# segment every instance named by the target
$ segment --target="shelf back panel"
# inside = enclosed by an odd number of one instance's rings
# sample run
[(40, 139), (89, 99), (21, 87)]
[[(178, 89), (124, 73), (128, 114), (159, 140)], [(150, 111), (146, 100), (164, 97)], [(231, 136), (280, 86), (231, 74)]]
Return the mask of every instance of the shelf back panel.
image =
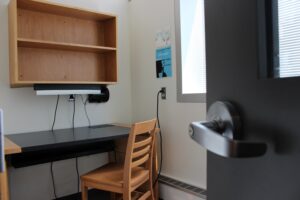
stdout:
[(108, 80), (116, 81), (118, 80), (117, 61), (117, 56), (116, 52), (109, 52), (105, 54), (104, 61), (105, 66), (107, 66), (106, 71), (106, 76)]
[(117, 18), (112, 18), (114, 19), (110, 19), (103, 22), (104, 28), (104, 45), (110, 47), (117, 47), (117, 28), (116, 26), (117, 22)]
[(116, 28), (116, 20), (115, 18), (103, 21), (88, 20), (84, 19), (71, 17), (52, 14), (29, 10), (23, 9), (18, 9), (17, 19), (18, 25), (18, 37), (23, 38), (56, 42), (99, 46), (116, 47), (116, 38), (115, 34)]
[[(103, 54), (88, 52), (68, 51), (47, 49), (27, 48), (19, 47), (18, 51), (19, 67), (19, 81), (29, 81), (36, 82), (40, 81), (59, 82), (63, 81), (70, 82), (70, 81), (75, 82), (113, 82), (117, 80), (112, 76), (107, 76), (107, 68), (116, 68), (116, 65), (108, 66), (106, 60), (107, 55), (104, 52)], [(115, 52), (111, 53), (115, 55)]]

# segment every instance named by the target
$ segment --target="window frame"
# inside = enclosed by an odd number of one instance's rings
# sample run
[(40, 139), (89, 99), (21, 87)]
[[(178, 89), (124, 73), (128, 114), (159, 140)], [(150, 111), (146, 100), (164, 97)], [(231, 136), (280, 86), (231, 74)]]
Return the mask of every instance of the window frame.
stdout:
[(175, 34), (176, 50), (176, 54), (177, 82), (177, 102), (184, 103), (206, 103), (206, 94), (208, 93), (197, 93), (183, 94), (182, 89), (182, 66), (181, 47), (181, 25), (180, 6), (180, 1), (182, 0), (175, 0)]

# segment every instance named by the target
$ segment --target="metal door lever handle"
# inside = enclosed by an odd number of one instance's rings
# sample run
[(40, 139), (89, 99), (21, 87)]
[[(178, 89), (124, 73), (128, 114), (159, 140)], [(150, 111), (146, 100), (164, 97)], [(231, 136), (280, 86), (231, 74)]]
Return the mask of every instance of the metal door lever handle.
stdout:
[(257, 142), (250, 142), (241, 140), (240, 123), (239, 116), (234, 107), (231, 103), (227, 102), (216, 102), (209, 109), (207, 117), (209, 121), (203, 122), (193, 122), (190, 124), (189, 131), (190, 137), (199, 144), (204, 147), (211, 152), (224, 157), (234, 157), (238, 158), (253, 157), (264, 155), (267, 149), (267, 145), (265, 143)]

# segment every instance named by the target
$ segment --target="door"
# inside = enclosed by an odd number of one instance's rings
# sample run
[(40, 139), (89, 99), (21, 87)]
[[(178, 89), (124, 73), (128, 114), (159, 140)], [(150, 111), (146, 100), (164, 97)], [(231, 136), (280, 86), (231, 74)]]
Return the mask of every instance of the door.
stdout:
[(259, 61), (258, 50), (257, 2), (253, 0), (205, 0), (207, 62), (207, 104), (208, 108), (213, 102), (220, 100), (231, 101), (236, 105), (241, 115), (242, 123), (242, 132), (247, 140), (254, 140), (266, 142), (268, 146), (268, 150), (264, 156), (253, 158), (224, 158), (209, 152), (207, 156), (207, 178), (208, 200), (300, 200), (300, 194), (300, 78), (276, 79), (258, 79), (258, 72)]

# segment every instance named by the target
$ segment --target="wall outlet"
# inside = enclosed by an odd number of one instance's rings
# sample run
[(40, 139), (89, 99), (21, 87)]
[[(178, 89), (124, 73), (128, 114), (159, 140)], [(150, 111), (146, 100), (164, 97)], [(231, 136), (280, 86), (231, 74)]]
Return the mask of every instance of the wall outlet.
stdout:
[(161, 99), (166, 100), (166, 96), (167, 98), (166, 93), (166, 87), (162, 87), (161, 90)]
[(68, 101), (69, 102), (74, 102), (75, 100), (75, 96), (74, 95), (70, 95)]

